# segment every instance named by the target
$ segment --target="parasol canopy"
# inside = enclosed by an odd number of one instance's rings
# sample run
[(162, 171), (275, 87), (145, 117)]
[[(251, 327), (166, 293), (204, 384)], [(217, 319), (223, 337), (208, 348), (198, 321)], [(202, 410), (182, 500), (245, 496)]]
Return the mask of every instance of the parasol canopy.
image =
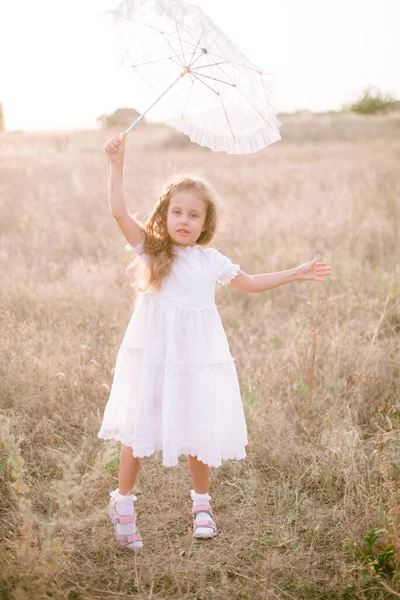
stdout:
[(234, 154), (245, 154), (256, 152), (281, 139), (279, 132), (281, 124), (276, 117), (275, 100), (275, 76), (254, 65), (212, 21), (199, 7), (179, 0), (123, 0), (112, 13), (115, 27), (119, 38), (121, 55), (120, 65), (129, 67), (133, 91), (147, 104), (151, 103), (135, 122), (127, 129), (126, 134), (151, 110), (154, 118), (189, 136), (191, 141), (216, 151), (223, 151)]

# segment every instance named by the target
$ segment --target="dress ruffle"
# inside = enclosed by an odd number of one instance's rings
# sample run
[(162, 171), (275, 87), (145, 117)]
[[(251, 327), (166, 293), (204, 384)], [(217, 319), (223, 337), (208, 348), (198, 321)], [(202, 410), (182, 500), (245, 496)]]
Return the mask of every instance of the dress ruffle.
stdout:
[(219, 278), (218, 281), (223, 285), (229, 284), (236, 276), (240, 270), (240, 265), (238, 264), (231, 264), (224, 272)]
[[(221, 452), (219, 459), (212, 457), (209, 453), (200, 451), (192, 446), (181, 446), (175, 450), (176, 456), (176, 460), (166, 465), (165, 459), (163, 462), (163, 466), (170, 467), (179, 465), (179, 457), (183, 455), (188, 456), (196, 456), (198, 460), (212, 467), (218, 468), (222, 465), (222, 461), (233, 460), (243, 460), (247, 458), (246, 451), (230, 450), (225, 450)], [(118, 441), (127, 446), (131, 447), (129, 436), (122, 436), (117, 432), (111, 432), (102, 431), (101, 439)], [(158, 452), (163, 452), (163, 446), (161, 442), (157, 445), (154, 445), (146, 449), (142, 448), (140, 452), (134, 451), (133, 454), (135, 457), (142, 458), (149, 457)]]
[(233, 360), (223, 363), (200, 366), (163, 366), (143, 362), (143, 351), (121, 346), (118, 353), (111, 393), (105, 410), (102, 427), (98, 434), (99, 438), (119, 441), (133, 449), (134, 456), (142, 457), (147, 456), (158, 450), (162, 450), (164, 466), (176, 466), (181, 454), (197, 455), (199, 459), (211, 466), (220, 467), (223, 459), (246, 457), (245, 447), (248, 443), (246, 424), (241, 402), (239, 384)]

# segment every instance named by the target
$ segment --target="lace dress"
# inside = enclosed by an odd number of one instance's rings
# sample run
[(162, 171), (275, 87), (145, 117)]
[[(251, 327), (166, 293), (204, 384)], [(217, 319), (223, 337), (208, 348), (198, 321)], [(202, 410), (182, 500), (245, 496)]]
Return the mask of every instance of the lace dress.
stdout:
[[(113, 439), (133, 448), (133, 455), (140, 457), (149, 456), (158, 451), (162, 451), (162, 464), (167, 467), (177, 465), (180, 454), (195, 456), (204, 463), (214, 467), (221, 466), (222, 460), (246, 458), (247, 430), (235, 365), (215, 301), (216, 283), (228, 284), (237, 274), (241, 267), (213, 248), (204, 248), (199, 245), (183, 246), (173, 245), (174, 262), (171, 272), (163, 281), (160, 290), (140, 293), (117, 355), (112, 386), (98, 437), (104, 439)], [(136, 253), (147, 263), (149, 257), (143, 250), (143, 244), (133, 247), (127, 244), (126, 249)]]

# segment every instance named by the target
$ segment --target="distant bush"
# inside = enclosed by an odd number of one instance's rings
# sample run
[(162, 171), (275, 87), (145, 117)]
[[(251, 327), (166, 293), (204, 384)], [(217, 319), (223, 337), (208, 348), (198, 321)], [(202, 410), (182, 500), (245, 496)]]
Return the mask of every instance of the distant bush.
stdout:
[(369, 87), (364, 90), (362, 97), (348, 108), (353, 112), (364, 114), (387, 113), (395, 108), (395, 99), (388, 94), (384, 95), (379, 92), (376, 88)]
[[(114, 113), (110, 114), (104, 114), (98, 117), (97, 120), (102, 126), (103, 128), (126, 127), (130, 126), (140, 115), (135, 109), (131, 108), (118, 108)], [(146, 120), (142, 119), (138, 124), (138, 126), (144, 124)]]

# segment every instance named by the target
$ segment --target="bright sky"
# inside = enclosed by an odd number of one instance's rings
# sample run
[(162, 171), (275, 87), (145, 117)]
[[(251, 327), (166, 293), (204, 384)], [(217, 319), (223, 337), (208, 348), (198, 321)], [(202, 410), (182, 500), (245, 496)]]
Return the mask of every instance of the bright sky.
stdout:
[[(247, 0), (241, 3), (230, 0), (192, 0), (193, 4), (201, 6), (209, 16), (256, 65), (276, 74), (278, 112), (305, 109), (317, 111), (336, 109), (357, 99), (367, 85), (372, 85), (400, 100), (400, 43), (399, 38), (400, 0), (324, 0)], [(7, 130), (69, 129), (94, 127), (98, 116), (122, 106), (134, 106), (134, 96), (126, 73), (118, 71), (108, 32), (109, 24), (99, 13), (113, 5), (107, 0), (11, 0), (0, 3), (0, 102), (2, 102)]]

